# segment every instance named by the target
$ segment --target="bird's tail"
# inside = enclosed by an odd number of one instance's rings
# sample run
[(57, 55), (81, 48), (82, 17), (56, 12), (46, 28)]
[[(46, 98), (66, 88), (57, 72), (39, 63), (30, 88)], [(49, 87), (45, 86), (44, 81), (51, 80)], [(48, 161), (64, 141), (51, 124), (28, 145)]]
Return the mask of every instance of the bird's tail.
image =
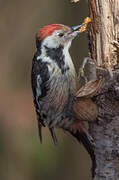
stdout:
[(51, 133), (51, 137), (52, 136), (54, 144), (57, 146), (58, 144), (57, 138), (53, 127), (48, 129), (50, 130)]
[(42, 126), (39, 122), (38, 125), (39, 133), (40, 141), (42, 144)]
[[(53, 139), (54, 144), (55, 144), (57, 147), (58, 143), (54, 129), (55, 128), (49, 128), (51, 135)], [(40, 141), (42, 144), (42, 126), (39, 122), (38, 124), (39, 132)]]

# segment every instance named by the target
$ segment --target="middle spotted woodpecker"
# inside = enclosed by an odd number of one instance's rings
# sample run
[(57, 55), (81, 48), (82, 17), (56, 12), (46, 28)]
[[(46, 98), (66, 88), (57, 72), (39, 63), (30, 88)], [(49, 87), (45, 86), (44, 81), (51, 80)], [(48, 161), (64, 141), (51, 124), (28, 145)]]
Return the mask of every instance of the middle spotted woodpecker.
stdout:
[(60, 24), (50, 24), (52, 25), (47, 25), (42, 28), (37, 32), (36, 37), (36, 47), (37, 49), (33, 59), (32, 66), (32, 87), (35, 107), (37, 115), (39, 131), (40, 139), (42, 141), (41, 127), (48, 127), (50, 131), (53, 138), (55, 144), (57, 144), (57, 139), (55, 133), (54, 128), (61, 128), (67, 131), (77, 138), (85, 147), (90, 154), (93, 146), (93, 140), (84, 125), (83, 121), (86, 120), (95, 119), (97, 115), (97, 108), (90, 98), (82, 99), (81, 97), (79, 102), (75, 95), (79, 88), (79, 81), (71, 57), (69, 53), (69, 49), (71, 45), (72, 40), (80, 33), (78, 29), (81, 25), (77, 26), (70, 27)]

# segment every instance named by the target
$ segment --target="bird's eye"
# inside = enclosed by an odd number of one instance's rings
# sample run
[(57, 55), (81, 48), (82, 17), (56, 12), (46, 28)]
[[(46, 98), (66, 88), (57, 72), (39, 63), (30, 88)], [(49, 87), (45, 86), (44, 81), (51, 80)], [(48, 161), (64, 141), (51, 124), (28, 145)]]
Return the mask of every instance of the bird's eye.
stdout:
[(63, 37), (64, 35), (64, 33), (59, 33), (58, 35), (59, 37)]

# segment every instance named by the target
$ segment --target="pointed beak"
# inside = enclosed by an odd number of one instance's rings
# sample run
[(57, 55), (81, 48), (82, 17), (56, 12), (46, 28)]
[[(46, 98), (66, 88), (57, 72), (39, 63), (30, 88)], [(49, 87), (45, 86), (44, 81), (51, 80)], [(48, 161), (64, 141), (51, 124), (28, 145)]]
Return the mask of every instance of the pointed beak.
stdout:
[(66, 38), (70, 39), (74, 39), (77, 35), (81, 33), (80, 30), (81, 27), (85, 25), (83, 24), (75, 26), (73, 26), (71, 27), (71, 31), (67, 33), (67, 34)]
[(73, 31), (79, 31), (80, 33), (79, 29), (83, 26), (85, 25), (83, 24), (79, 25), (73, 26), (71, 28), (73, 33)]
[(71, 28), (69, 33), (67, 34), (69, 39), (71, 38), (72, 39), (76, 37), (79, 33), (86, 31), (88, 23), (91, 22), (91, 18), (89, 17), (87, 17), (87, 19), (86, 17), (81, 25), (73, 26)]

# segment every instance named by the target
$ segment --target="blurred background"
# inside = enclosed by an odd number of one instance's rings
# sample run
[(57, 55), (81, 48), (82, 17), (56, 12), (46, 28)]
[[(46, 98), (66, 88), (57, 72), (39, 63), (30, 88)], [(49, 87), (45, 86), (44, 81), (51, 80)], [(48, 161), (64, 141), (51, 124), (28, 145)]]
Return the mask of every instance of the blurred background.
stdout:
[[(55, 147), (47, 129), (43, 129), (43, 144), (41, 145), (39, 140), (38, 133), (36, 116), (33, 104), (30, 80), (31, 65), (34, 52), (35, 52), (35, 32), (41, 27), (47, 24), (56, 23), (60, 23), (71, 26), (72, 25), (76, 25), (82, 22), (84, 18), (88, 16), (88, 5), (86, 1), (80, 0), (79, 3), (73, 4), (68, 0), (62, 0), (58, 1), (54, 0), (19, 0), (21, 1), (15, 0), (0, 0), (0, 78), (0, 151), (0, 179), (3, 180), (57, 180), (65, 179), (72, 180), (90, 180), (91, 178), (90, 170), (91, 166), (91, 162), (89, 156), (82, 146), (72, 137), (61, 130), (57, 130), (57, 135), (59, 142), (58, 147)], [(81, 60), (88, 55), (88, 42), (86, 33), (82, 33), (79, 38), (75, 39), (70, 52), (72, 56), (74, 63), (78, 70)]]

